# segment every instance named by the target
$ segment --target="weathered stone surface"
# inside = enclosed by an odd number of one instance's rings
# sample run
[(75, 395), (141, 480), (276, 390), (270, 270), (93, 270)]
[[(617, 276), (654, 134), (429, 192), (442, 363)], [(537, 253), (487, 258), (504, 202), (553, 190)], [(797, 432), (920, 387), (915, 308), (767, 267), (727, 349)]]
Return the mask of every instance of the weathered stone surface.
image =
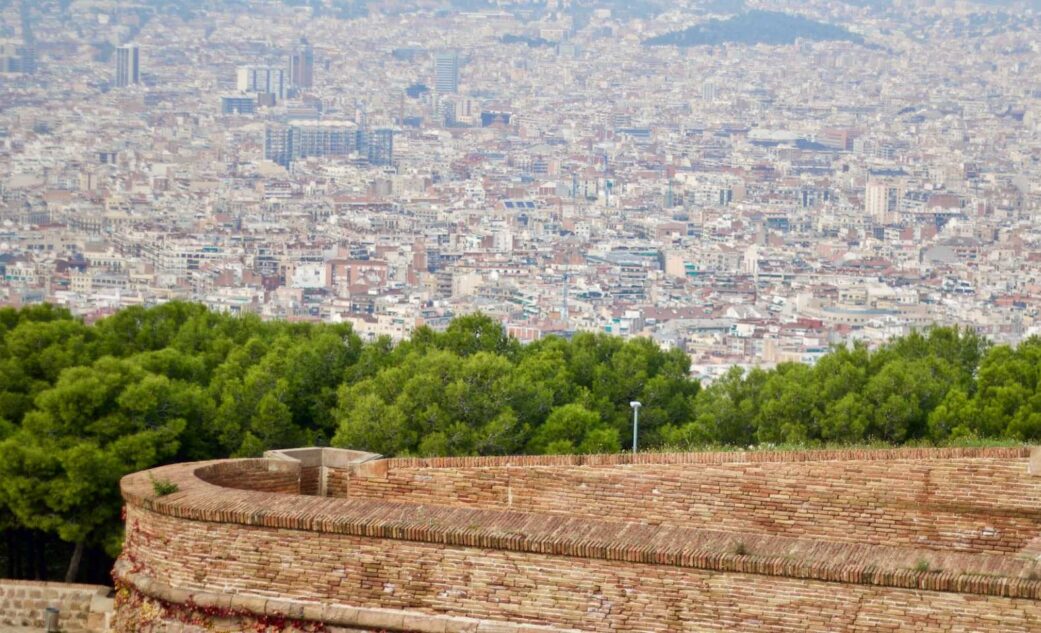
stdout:
[(108, 587), (89, 585), (26, 581), (0, 579), (0, 632), (6, 628), (25, 627), (41, 632), (45, 625), (46, 608), (55, 607), (60, 609), (59, 623), (64, 633), (93, 633), (106, 630), (113, 605), (108, 595), (112, 589)]

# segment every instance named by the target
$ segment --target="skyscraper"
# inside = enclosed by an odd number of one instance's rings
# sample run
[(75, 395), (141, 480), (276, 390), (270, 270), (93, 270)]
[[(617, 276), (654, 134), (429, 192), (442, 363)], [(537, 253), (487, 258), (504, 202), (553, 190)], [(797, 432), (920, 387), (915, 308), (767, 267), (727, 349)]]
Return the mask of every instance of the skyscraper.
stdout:
[(269, 126), (265, 130), (265, 158), (285, 167), (288, 168), (293, 158), (293, 139), (292, 128), (283, 125)]
[(879, 224), (890, 223), (896, 220), (899, 201), (901, 193), (898, 183), (887, 180), (872, 180), (867, 183), (865, 190), (865, 213)]
[(702, 85), (702, 99), (706, 101), (716, 101), (719, 96), (719, 88), (715, 83), (709, 82), (704, 82)]
[(35, 38), (33, 33), (31, 11), (33, 3), (29, 0), (22, 0), (20, 8), (22, 27), (22, 45), (17, 55), (17, 60), (18, 72), (26, 74), (34, 74), (36, 71), (36, 51)]
[(0, 73), (23, 73), (30, 74), (32, 71), (31, 65), (32, 55), (25, 45), (19, 43), (14, 41), (0, 41)]
[(116, 49), (116, 64), (115, 87), (124, 87), (132, 84), (136, 84), (140, 82), (139, 47), (132, 45), (125, 45)]
[(458, 92), (459, 76), (459, 60), (458, 51), (452, 50), (447, 51), (440, 51), (435, 54), (435, 85), (436, 91), (440, 94), (453, 94)]
[(221, 96), (221, 112), (223, 115), (242, 114), (255, 114), (257, 105), (257, 99), (251, 96), (233, 95)]
[(369, 163), (373, 165), (393, 165), (393, 142), (394, 130), (389, 128), (378, 128), (373, 130), (369, 136), (367, 151)]
[(357, 125), (350, 121), (293, 121), (286, 125), (268, 125), (265, 132), (265, 158), (288, 168), (294, 160), (301, 158), (331, 156), (348, 156), (357, 149)]
[(291, 53), (289, 63), (289, 79), (291, 87), (296, 88), (309, 88), (313, 86), (314, 59), (314, 53), (313, 48), (303, 38), (297, 48)]
[(286, 88), (284, 78), (284, 70), (280, 68), (266, 67), (244, 66), (237, 69), (237, 87), (240, 92), (274, 95), (274, 99), (281, 100), (286, 97)]

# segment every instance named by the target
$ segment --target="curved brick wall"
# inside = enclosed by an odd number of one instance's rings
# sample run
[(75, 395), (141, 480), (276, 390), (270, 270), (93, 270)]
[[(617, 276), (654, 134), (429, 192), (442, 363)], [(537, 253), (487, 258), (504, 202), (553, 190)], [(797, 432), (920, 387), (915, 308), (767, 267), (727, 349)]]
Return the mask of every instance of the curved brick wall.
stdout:
[(244, 459), (215, 462), (194, 468), (194, 475), (200, 480), (218, 487), (265, 492), (301, 495), (301, 468), (295, 464), (265, 459)]
[[(313, 622), (357, 629), (411, 631), (699, 631), (1036, 630), (1041, 622), (1041, 581), (1034, 580), (1032, 561), (1002, 548), (1032, 551), (1041, 481), (1028, 476), (1026, 448), (948, 451), (883, 451), (848, 453), (662, 455), (598, 457), (370, 461), (333, 468), (272, 460), (250, 460), (169, 466), (153, 473), (177, 482), (181, 491), (156, 499), (148, 472), (131, 475), (122, 481), (127, 507), (127, 541), (117, 572), (123, 586), (116, 616), (123, 630), (149, 630), (156, 618), (208, 621), (215, 630), (233, 630), (259, 618), (280, 618), (303, 631)], [(939, 524), (919, 526), (878, 513), (875, 522), (890, 525), (887, 538), (872, 538), (871, 521), (856, 519), (854, 538), (831, 538), (842, 513), (820, 514), (819, 508), (868, 506), (880, 499), (922, 521), (937, 512)], [(284, 494), (301, 488), (300, 471), (317, 468), (327, 497)], [(990, 517), (1002, 518), (997, 537), (979, 546), (980, 533), (953, 533)], [(734, 532), (722, 518), (729, 503), (746, 531)], [(783, 521), (777, 517), (797, 506), (808, 510)], [(913, 508), (900, 503), (917, 499), (936, 506)], [(934, 536), (950, 528), (949, 546)], [(868, 485), (881, 472), (887, 486)]]
[(418, 459), (386, 459), (385, 472), (332, 472), (329, 494), (348, 496), (357, 498), (466, 507), (555, 513), (601, 519), (607, 509), (612, 519), (656, 524), (700, 526), (713, 529), (849, 542), (1000, 553), (1018, 551), (1038, 533), (1041, 522), (1041, 481), (1026, 475), (1027, 450), (1017, 448), (977, 450), (828, 451), (795, 453), (721, 453), (640, 456), (645, 462), (619, 469), (615, 465), (629, 456), (597, 456), (605, 464), (561, 467), (582, 461), (581, 456), (524, 458), (470, 460)]

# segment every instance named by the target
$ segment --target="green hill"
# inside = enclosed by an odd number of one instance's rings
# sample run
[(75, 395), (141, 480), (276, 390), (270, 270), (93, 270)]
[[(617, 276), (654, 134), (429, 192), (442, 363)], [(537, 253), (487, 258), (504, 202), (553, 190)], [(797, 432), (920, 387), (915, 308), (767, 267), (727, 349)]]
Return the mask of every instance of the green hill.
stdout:
[(860, 44), (864, 42), (862, 37), (839, 26), (820, 22), (797, 15), (768, 11), (756, 10), (722, 20), (714, 19), (685, 29), (664, 34), (646, 40), (642, 43), (647, 46), (674, 46), (687, 47), (730, 43), (783, 45), (792, 44), (798, 39), (818, 41), (848, 41)]

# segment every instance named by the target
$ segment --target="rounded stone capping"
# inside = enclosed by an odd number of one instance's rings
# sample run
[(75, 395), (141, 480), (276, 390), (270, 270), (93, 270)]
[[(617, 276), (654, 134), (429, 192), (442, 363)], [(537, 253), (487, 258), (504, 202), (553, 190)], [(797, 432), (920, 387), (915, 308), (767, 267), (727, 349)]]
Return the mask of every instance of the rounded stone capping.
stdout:
[(227, 595), (204, 591), (190, 591), (178, 589), (142, 573), (132, 571), (129, 563), (121, 561), (114, 566), (113, 576), (129, 588), (147, 597), (191, 609), (193, 605), (204, 608), (216, 607), (229, 610), (239, 616), (282, 616), (302, 621), (330, 625), (415, 633), (581, 633), (576, 630), (539, 625), (504, 622), (400, 610), (333, 604), (242, 594)]
[[(719, 532), (696, 527), (645, 524), (545, 514), (343, 498), (298, 497), (293, 495), (217, 486), (203, 479), (213, 473), (253, 473), (290, 467), (291, 461), (252, 459), (170, 465), (123, 478), (122, 493), (129, 507), (191, 521), (215, 522), (477, 548), (669, 566), (919, 590), (975, 594), (1041, 600), (1041, 581), (986, 574), (912, 570), (906, 559), (918, 552), (912, 548), (872, 546), (883, 561), (848, 563), (840, 556), (794, 560), (783, 556), (738, 554), (721, 539)], [(802, 454), (758, 452), (637, 455), (637, 463), (667, 463), (674, 464), (844, 460), (948, 459), (955, 458), (1021, 459), (1030, 455), (1029, 447), (968, 449), (902, 449), (875, 451), (821, 451)], [(423, 467), (480, 467), (488, 465), (545, 466), (622, 465), (633, 456), (569, 456), (375, 460), (352, 467), (372, 469)], [(781, 552), (777, 544), (796, 543), (798, 539), (741, 534), (749, 552)], [(150, 482), (153, 476), (166, 478), (179, 485), (179, 492), (156, 498)]]

